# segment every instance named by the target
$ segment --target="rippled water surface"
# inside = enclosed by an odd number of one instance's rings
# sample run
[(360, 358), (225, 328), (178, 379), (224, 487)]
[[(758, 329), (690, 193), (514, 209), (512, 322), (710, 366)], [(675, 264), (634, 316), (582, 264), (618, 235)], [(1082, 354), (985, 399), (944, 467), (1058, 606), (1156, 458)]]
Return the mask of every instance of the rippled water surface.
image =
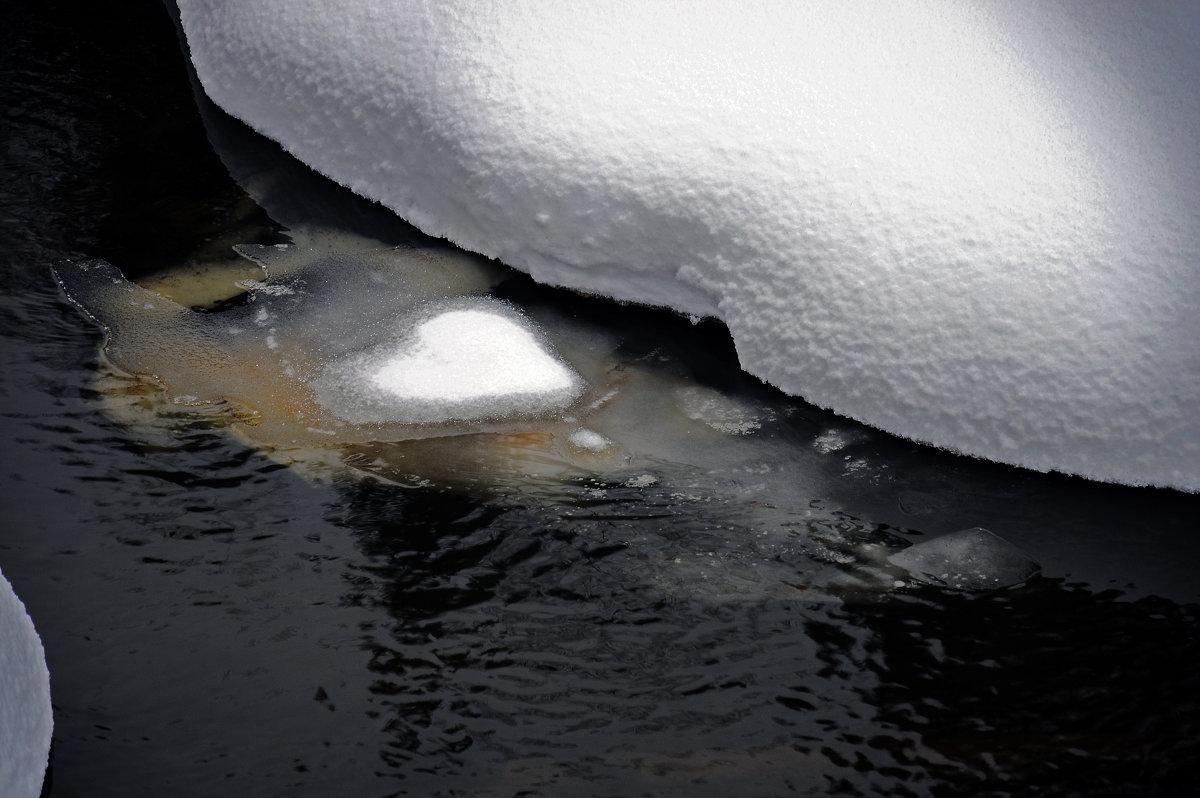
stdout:
[[(56, 721), (47, 796), (598, 795), (1193, 795), (1200, 786), (1200, 497), (1123, 488), (993, 466), (910, 445), (776, 395), (735, 372), (727, 339), (709, 326), (543, 290), (514, 276), (502, 294), (532, 311), (553, 305), (621, 333), (621, 352), (636, 364), (671, 360), (700, 384), (782, 409), (757, 432), (765, 452), (804, 451), (783, 489), (759, 490), (750, 461), (716, 489), (708, 470), (646, 456), (623, 470), (499, 478), (492, 467), (421, 479), (423, 445), (359, 447), (297, 471), (243, 444), (211, 416), (155, 404), (130, 382), (125, 403), (153, 407), (133, 417), (112, 412), (121, 379), (98, 382), (100, 333), (60, 294), (49, 268), (64, 257), (104, 257), (132, 276), (226, 255), (229, 244), (281, 242), (286, 233), (231, 177), (206, 136), (169, 17), (157, 3), (76, 3), (9, 6), (0, 58), (4, 103), (0, 411), (0, 566), (30, 610), (47, 648)], [(1043, 575), (1012, 591), (972, 594), (901, 585), (870, 555), (972, 525), (990, 528), (1041, 561)], [(325, 186), (348, 217), (371, 210)]]

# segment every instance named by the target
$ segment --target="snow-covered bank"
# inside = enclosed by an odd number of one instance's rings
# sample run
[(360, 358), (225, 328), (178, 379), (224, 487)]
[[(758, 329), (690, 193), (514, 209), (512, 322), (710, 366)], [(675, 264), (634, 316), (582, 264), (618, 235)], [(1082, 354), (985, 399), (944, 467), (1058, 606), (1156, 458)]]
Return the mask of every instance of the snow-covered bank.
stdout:
[(358, 0), (333, 6), (311, 0), (271, 0), (248, 4), (179, 1), (181, 18), (199, 78), (210, 97), (317, 169), (432, 233), (530, 272), (539, 280), (725, 320), (745, 369), (797, 396), (898, 434), (989, 459), (1116, 481), (1200, 490), (1200, 188), (1200, 92), (1200, 12), (1193, 6), (1071, 3), (1035, 8), (983, 3), (969, 9), (935, 3), (686, 4), (417, 3)]
[(12, 798), (34, 798), (40, 794), (47, 766), (53, 722), (47, 666), (40, 639), (24, 606), (0, 572), (0, 795)]

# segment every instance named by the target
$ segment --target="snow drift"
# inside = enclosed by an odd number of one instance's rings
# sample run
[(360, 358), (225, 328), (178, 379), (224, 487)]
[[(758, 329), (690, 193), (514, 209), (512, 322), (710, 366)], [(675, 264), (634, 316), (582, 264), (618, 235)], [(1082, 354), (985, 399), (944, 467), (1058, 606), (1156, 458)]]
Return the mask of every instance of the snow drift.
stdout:
[(436, 235), (529, 272), (538, 280), (724, 320), (746, 370), (792, 394), (907, 438), (1007, 463), (1127, 483), (1200, 490), (1200, 64), (1200, 5), (1169, 3), (948, 4), (937, 2), (588, 3), (264, 0), (254, 3), (179, 0), (181, 19), (199, 79), (211, 98), (314, 168)]

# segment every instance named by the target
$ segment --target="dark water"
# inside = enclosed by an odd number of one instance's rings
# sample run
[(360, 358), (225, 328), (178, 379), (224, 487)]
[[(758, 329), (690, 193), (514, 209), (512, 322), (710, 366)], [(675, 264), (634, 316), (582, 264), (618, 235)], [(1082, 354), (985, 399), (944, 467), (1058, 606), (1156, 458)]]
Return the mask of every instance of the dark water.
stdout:
[[(48, 268), (61, 257), (102, 257), (137, 275), (242, 241), (278, 241), (279, 228), (229, 176), (205, 134), (170, 19), (156, 2), (6, 5), (0, 50), (3, 132), (0, 432), (0, 566), (30, 610), (47, 648), (56, 720), (47, 796), (363, 795), (1195, 795), (1200, 783), (1200, 497), (1115, 487), (988, 465), (866, 433), (837, 453), (846, 466), (837, 480), (797, 486), (793, 506), (808, 509), (804, 523), (725, 501), (681, 501), (671, 481), (638, 487), (580, 479), (472, 488), (399, 484), (346, 474), (316, 486), (195, 417), (168, 418), (154, 435), (111, 420), (95, 383), (99, 335), (58, 292)], [(974, 595), (923, 589), (868, 591), (813, 581), (812, 541), (824, 535), (834, 549), (979, 526), (999, 532), (1041, 560), (1044, 575), (1018, 590)], [(669, 316), (606, 307), (601, 313), (641, 332), (624, 343), (631, 355), (669, 350), (712, 385), (764, 392), (735, 375), (718, 332), (701, 341)], [(805, 437), (844, 423), (797, 402), (789, 421), (763, 434)], [(507, 293), (527, 303), (575, 301), (514, 280)], [(862, 563), (824, 564), (853, 584)]]

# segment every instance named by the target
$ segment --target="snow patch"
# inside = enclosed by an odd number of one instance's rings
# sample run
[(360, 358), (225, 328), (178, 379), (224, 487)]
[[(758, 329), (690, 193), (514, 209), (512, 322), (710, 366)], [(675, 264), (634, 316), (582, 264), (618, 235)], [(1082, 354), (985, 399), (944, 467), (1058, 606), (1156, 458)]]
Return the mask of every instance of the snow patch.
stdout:
[(476, 298), (431, 304), (415, 311), (398, 334), (367, 351), (334, 361), (313, 383), (318, 401), (337, 416), (353, 423), (437, 423), (551, 414), (567, 408), (583, 391), (584, 381), (553, 352), (528, 321), (509, 305), (490, 299)]

